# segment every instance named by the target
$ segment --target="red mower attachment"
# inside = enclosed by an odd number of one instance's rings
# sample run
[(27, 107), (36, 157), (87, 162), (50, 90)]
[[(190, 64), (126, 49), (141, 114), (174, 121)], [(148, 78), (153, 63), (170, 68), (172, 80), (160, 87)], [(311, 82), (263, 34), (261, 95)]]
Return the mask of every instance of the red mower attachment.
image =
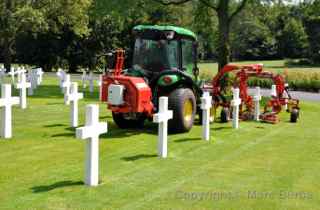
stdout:
[[(264, 79), (269, 79), (273, 81), (276, 86), (276, 92), (278, 93), (265, 103), (264, 112), (260, 115), (260, 119), (265, 122), (274, 123), (280, 122), (279, 121), (278, 115), (281, 111), (283, 106), (287, 105), (287, 111), (291, 113), (291, 122), (296, 122), (299, 115), (299, 100), (291, 98), (287, 87), (285, 87), (285, 80), (283, 76), (278, 74), (276, 75), (271, 72), (263, 71), (263, 64), (257, 64), (240, 66), (231, 64), (227, 65), (213, 78), (211, 87), (207, 87), (204, 89), (211, 89), (214, 102), (214, 113), (219, 106), (221, 106), (224, 113), (222, 113), (221, 117), (224, 116), (222, 120), (225, 123), (229, 117), (231, 112), (231, 108), (229, 99), (225, 96), (225, 92), (221, 87), (221, 82), (224, 77), (229, 73), (234, 73), (233, 87), (238, 87), (240, 91), (240, 96), (242, 103), (240, 106), (240, 112), (239, 112), (241, 120), (247, 120), (252, 119), (254, 108), (253, 102), (253, 98), (248, 93), (248, 78), (254, 77)], [(285, 98), (285, 93), (287, 95)]]
[(116, 50), (116, 60), (115, 69), (110, 73), (103, 76), (102, 95), (102, 101), (107, 102), (108, 108), (114, 113), (122, 113), (126, 114), (135, 113), (145, 114), (147, 116), (151, 116), (153, 112), (153, 105), (151, 101), (152, 97), (152, 93), (150, 88), (147, 84), (143, 78), (139, 77), (126, 76), (123, 74), (124, 52), (123, 50)]

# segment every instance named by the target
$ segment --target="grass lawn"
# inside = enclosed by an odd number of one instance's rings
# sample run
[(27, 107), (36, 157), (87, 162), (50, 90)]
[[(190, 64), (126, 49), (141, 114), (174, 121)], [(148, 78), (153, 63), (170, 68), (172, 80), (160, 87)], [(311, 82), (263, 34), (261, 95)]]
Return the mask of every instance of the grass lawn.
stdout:
[[(235, 64), (243, 65), (248, 64), (254, 64), (263, 63), (264, 65), (264, 69), (268, 71), (276, 72), (277, 73), (281, 73), (285, 70), (297, 72), (320, 72), (320, 65), (319, 67), (301, 66), (289, 66), (287, 65), (285, 60), (273, 60), (267, 61), (263, 60), (265, 61), (247, 61), (235, 62)], [(209, 77), (210, 78), (215, 75), (218, 69), (218, 67), (217, 63), (200, 63), (199, 65), (201, 77), (205, 78)]]
[[(157, 140), (155, 124), (148, 124), (144, 130), (119, 130), (112, 121), (111, 115), (104, 104), (100, 104), (100, 120), (109, 122), (109, 133), (100, 137), (100, 172), (101, 186), (90, 188), (83, 185), (84, 155), (84, 141), (74, 139), (74, 130), (69, 127), (69, 107), (64, 105), (62, 95), (57, 85), (58, 81), (54, 78), (45, 78), (44, 83), (28, 101), (29, 108), (24, 111), (15, 106), (13, 116), (14, 139), (10, 140), (0, 140), (0, 209), (11, 209), (18, 210), (35, 209), (39, 210), (48, 209), (56, 210), (65, 209), (75, 210), (80, 209), (92, 210), (103, 209), (147, 209), (234, 209), (238, 210), (261, 209), (267, 210), (284, 209), (318, 209), (320, 205), (320, 131), (320, 103), (301, 102), (302, 111), (300, 121), (296, 124), (288, 123), (289, 116), (286, 112), (281, 115), (282, 121), (276, 125), (251, 122), (241, 122), (239, 131), (231, 130), (231, 123), (227, 124), (214, 123), (211, 127), (212, 142), (201, 141), (201, 126), (195, 126), (190, 133), (169, 136), (168, 158), (161, 160), (156, 156)], [(98, 103), (98, 93), (91, 95), (85, 91), (86, 99), (80, 102), (80, 122), (84, 123), (85, 104)]]

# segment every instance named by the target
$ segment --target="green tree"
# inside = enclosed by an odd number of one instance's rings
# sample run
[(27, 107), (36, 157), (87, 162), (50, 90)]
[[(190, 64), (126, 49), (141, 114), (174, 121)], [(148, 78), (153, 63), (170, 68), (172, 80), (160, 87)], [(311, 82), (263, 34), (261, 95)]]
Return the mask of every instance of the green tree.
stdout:
[(269, 28), (263, 23), (258, 19), (253, 17), (246, 20), (242, 19), (241, 21), (234, 24), (234, 32), (232, 35), (232, 48), (233, 56), (238, 59), (245, 60), (256, 60), (269, 59), (274, 58), (277, 53), (276, 41)]
[(31, 1), (21, 0), (4, 0), (0, 2), (0, 42), (2, 47), (3, 45), (2, 55), (4, 62), (5, 67), (8, 71), (10, 68), (12, 59), (12, 55), (14, 52), (15, 36), (19, 33), (26, 30), (35, 31), (42, 29), (46, 29), (48, 27), (45, 23), (45, 18), (43, 14), (37, 9), (33, 9)]
[(285, 24), (282, 35), (280, 39), (282, 43), (283, 49), (280, 51), (284, 54), (281, 54), (285, 57), (292, 58), (301, 58), (305, 56), (307, 52), (308, 46), (308, 38), (307, 36), (304, 28), (301, 21), (297, 20), (293, 18), (290, 18)]
[(320, 1), (313, 1), (315, 2), (307, 3), (303, 5), (304, 9), (304, 15), (303, 19), (306, 30), (308, 37), (310, 49), (309, 48), (310, 57), (314, 63), (320, 63), (320, 11)]
[[(214, 11), (217, 15), (218, 19), (218, 57), (219, 69), (226, 65), (230, 60), (230, 26), (232, 22), (235, 18), (244, 8), (249, 0), (241, 0), (237, 1), (229, 0), (198, 0), (207, 7)], [(162, 4), (163, 5), (179, 5), (187, 3), (193, 0), (152, 0)]]
[(89, 20), (88, 14), (88, 10), (91, 5), (91, 0), (79, 0), (75, 1), (71, 0), (57, 0), (53, 2), (50, 0), (4, 0), (0, 2), (0, 42), (4, 49), (2, 53), (6, 69), (10, 68), (12, 57), (15, 51), (14, 47), (16, 38), (20, 35), (27, 33), (35, 35), (45, 33), (51, 33), (58, 35), (62, 33), (63, 29), (67, 28), (74, 32), (76, 35), (81, 36), (87, 35), (89, 32), (88, 24)]

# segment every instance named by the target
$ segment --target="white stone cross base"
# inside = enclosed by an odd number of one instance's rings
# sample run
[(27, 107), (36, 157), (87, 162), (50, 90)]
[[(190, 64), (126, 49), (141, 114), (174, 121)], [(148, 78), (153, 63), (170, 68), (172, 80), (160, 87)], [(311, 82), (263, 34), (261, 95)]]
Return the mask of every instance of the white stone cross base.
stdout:
[(234, 88), (233, 91), (233, 100), (231, 101), (231, 105), (233, 108), (233, 120), (232, 118), (233, 124), (232, 122), (233, 128), (238, 129), (239, 127), (239, 106), (241, 103), (241, 99), (239, 97), (239, 88)]
[(168, 97), (160, 97), (159, 100), (159, 111), (158, 113), (153, 115), (153, 122), (157, 123), (159, 124), (158, 129), (158, 153), (159, 157), (164, 158), (168, 157), (167, 156), (167, 145), (168, 125), (168, 120), (173, 118), (173, 112), (170, 110), (168, 110)]
[(20, 76), (20, 82), (16, 84), (16, 88), (19, 89), (20, 103), (20, 108), (22, 109), (26, 109), (27, 107), (27, 98), (26, 96), (28, 87), (30, 90), (31, 86), (31, 83), (28, 83), (26, 80), (26, 76), (23, 72)]
[(78, 126), (78, 100), (83, 99), (83, 93), (78, 93), (78, 84), (75, 82), (74, 82), (71, 84), (70, 93), (67, 97), (67, 101), (70, 103), (71, 102), (70, 118), (71, 126), (72, 127), (74, 128)]
[(209, 93), (210, 92), (204, 92), (203, 96), (201, 98), (202, 119), (202, 138), (207, 141), (211, 140), (210, 139), (210, 109), (212, 106), (212, 98)]
[(78, 128), (76, 130), (76, 137), (80, 139), (87, 139), (86, 146), (85, 174), (85, 184), (89, 186), (97, 186), (99, 183), (99, 135), (107, 132), (108, 128), (107, 123), (103, 123), (99, 122), (99, 105), (86, 105), (86, 122), (84, 127)]
[(4, 84), (2, 85), (1, 86), (1, 94), (0, 103), (1, 113), (0, 112), (1, 120), (0, 122), (1, 124), (0, 136), (4, 138), (11, 138), (12, 136), (12, 106), (15, 105), (19, 104), (19, 98), (17, 97), (12, 97), (11, 94), (11, 85), (9, 84)]
[(68, 101), (67, 99), (69, 94), (70, 94), (71, 78), (69, 74), (67, 74), (63, 83), (62, 84), (63, 91), (64, 95), (64, 101), (65, 105), (69, 105), (70, 103), (69, 99)]
[(255, 90), (255, 94), (253, 98), (254, 104), (254, 119), (255, 121), (259, 121), (260, 119), (260, 103), (262, 96), (261, 98), (261, 94), (260, 87), (256, 87)]

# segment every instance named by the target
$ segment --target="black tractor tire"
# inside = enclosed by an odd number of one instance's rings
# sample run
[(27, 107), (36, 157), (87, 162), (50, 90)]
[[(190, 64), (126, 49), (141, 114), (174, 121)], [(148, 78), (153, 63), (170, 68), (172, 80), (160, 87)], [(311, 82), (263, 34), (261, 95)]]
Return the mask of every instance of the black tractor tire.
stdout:
[(123, 113), (118, 113), (112, 112), (112, 114), (113, 120), (118, 127), (122, 129), (135, 128), (143, 128), (144, 126), (145, 117), (143, 117), (141, 116), (136, 119), (127, 119), (125, 118)]
[(230, 111), (229, 110), (227, 107), (223, 107), (221, 111), (220, 116), (221, 123), (227, 123), (229, 120)]
[(188, 88), (180, 88), (173, 91), (169, 94), (168, 105), (169, 110), (173, 110), (173, 117), (168, 123), (168, 130), (172, 133), (179, 133), (188, 132), (192, 127), (193, 126), (196, 113), (196, 101), (195, 96), (192, 90)]
[(298, 118), (299, 118), (299, 109), (293, 108), (290, 115), (290, 122), (292, 123), (296, 123)]

